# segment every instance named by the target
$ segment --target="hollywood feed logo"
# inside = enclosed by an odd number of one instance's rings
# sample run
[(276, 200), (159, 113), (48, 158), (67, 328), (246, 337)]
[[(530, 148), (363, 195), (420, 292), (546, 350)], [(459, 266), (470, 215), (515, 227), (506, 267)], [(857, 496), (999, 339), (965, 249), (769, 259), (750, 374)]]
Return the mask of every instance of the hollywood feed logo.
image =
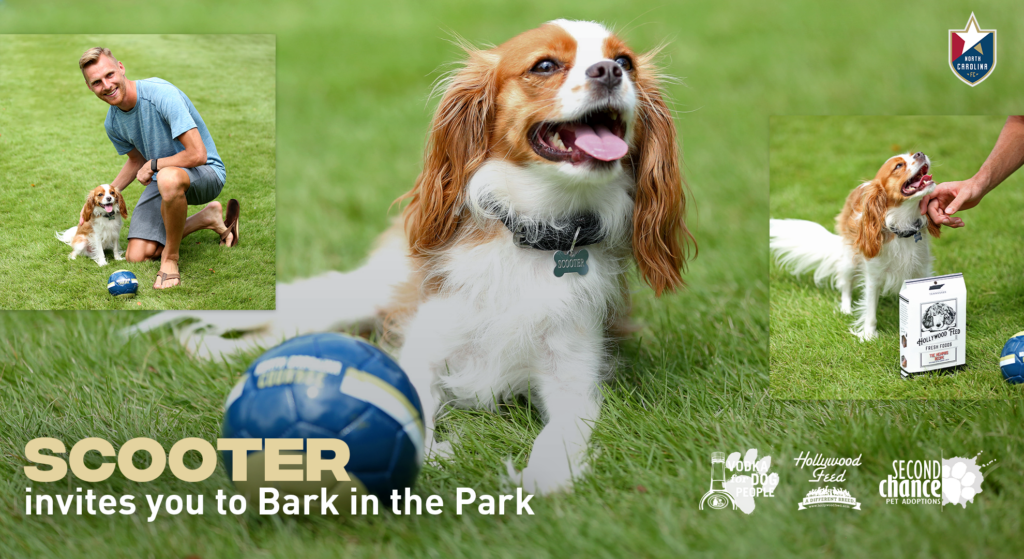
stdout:
[[(825, 487), (814, 488), (809, 491), (798, 505), (798, 510), (804, 510), (808, 508), (829, 507), (849, 508), (855, 510), (860, 510), (861, 504), (848, 491), (837, 484), (845, 483), (847, 468), (861, 466), (861, 454), (855, 458), (847, 457), (825, 457), (820, 453), (813, 456), (808, 452), (802, 452), (798, 458), (794, 459), (796, 463), (801, 469), (808, 468), (812, 469), (811, 483), (825, 483)], [(829, 483), (837, 485), (829, 487)]]
[(771, 466), (771, 456), (766, 456), (758, 460), (758, 449), (749, 449), (740, 461), (740, 452), (733, 452), (727, 459), (724, 452), (713, 452), (711, 458), (711, 473), (710, 488), (700, 502), (700, 510), (704, 510), (705, 504), (712, 509), (719, 510), (727, 508), (739, 509), (746, 514), (751, 514), (755, 508), (755, 497), (774, 497), (773, 493), (779, 482), (778, 473), (768, 473)]
[(977, 461), (979, 454), (972, 458), (955, 457), (948, 459), (934, 460), (893, 460), (892, 465), (893, 473), (879, 483), (879, 494), (886, 499), (886, 504), (917, 505), (933, 505), (958, 504), (965, 508), (968, 502), (973, 503), (975, 496), (983, 491), (981, 486), (985, 478), (981, 470), (996, 460), (979, 465)]

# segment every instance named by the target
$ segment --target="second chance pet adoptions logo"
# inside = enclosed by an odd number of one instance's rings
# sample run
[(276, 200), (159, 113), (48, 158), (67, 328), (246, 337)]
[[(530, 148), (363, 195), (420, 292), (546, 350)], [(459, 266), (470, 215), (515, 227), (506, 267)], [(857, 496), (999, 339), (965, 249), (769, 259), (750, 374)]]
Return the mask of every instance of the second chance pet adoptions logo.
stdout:
[[(704, 510), (705, 504), (712, 509), (719, 510), (727, 508), (739, 509), (746, 514), (751, 514), (755, 507), (755, 497), (774, 497), (773, 493), (779, 482), (778, 473), (768, 473), (771, 466), (771, 456), (766, 456), (757, 461), (758, 449), (748, 449), (741, 462), (739, 452), (733, 452), (727, 459), (724, 452), (713, 452), (711, 459), (712, 466), (709, 491), (705, 494), (700, 503), (700, 510)], [(731, 476), (726, 474), (731, 471)]]
[(995, 68), (997, 60), (996, 55), (996, 29), (981, 30), (973, 12), (964, 29), (960, 30), (949, 30), (949, 65), (954, 74), (965, 83), (973, 87), (985, 80)]
[(981, 487), (985, 477), (980, 470), (996, 460), (980, 465), (976, 462), (980, 453), (972, 458), (956, 457), (938, 460), (893, 460), (892, 465), (893, 473), (879, 483), (879, 493), (889, 505), (935, 505), (958, 504), (965, 508), (968, 502), (973, 503), (975, 497), (983, 491)]

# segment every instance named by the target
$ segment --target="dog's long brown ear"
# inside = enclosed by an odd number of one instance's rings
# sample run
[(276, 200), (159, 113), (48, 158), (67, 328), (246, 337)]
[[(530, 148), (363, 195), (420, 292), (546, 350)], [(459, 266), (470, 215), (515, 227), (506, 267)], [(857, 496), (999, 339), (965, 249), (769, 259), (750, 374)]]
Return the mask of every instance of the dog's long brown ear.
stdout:
[(926, 215), (928, 230), (931, 235), (936, 238), (939, 238), (941, 233), (940, 225), (934, 222), (928, 214), (924, 214)]
[(90, 191), (87, 197), (86, 196), (86, 201), (82, 211), (81, 218), (85, 223), (91, 220), (95, 206), (95, 197), (93, 191)]
[(459, 223), (466, 182), (486, 158), (489, 131), (496, 94), (496, 81), (495, 70), (498, 57), (489, 51), (468, 50), (469, 58), (465, 66), (452, 77), (440, 102), (433, 120), (425, 152), (423, 169), (413, 189), (400, 198), (411, 200), (404, 212), (405, 227), (413, 254), (424, 255), (444, 245), (455, 233)]
[(685, 223), (686, 206), (685, 187), (679, 164), (679, 152), (674, 124), (669, 110), (659, 90), (655, 67), (651, 61), (656, 52), (640, 57), (637, 67), (637, 82), (639, 101), (635, 137), (636, 151), (631, 155), (630, 163), (636, 182), (632, 240), (633, 254), (643, 278), (654, 290), (657, 295), (684, 285), (682, 275), (692, 247), (696, 257), (696, 242)]
[(112, 188), (112, 191), (115, 192), (115, 195), (118, 201), (119, 209), (122, 218), (126, 219), (128, 216), (126, 202), (121, 192), (114, 188)]
[(862, 203), (861, 209), (862, 217), (855, 243), (866, 258), (873, 258), (879, 254), (883, 243), (883, 235), (884, 221), (887, 205), (887, 197), (883, 186), (876, 180), (865, 184), (861, 187), (863, 191), (861, 199)]

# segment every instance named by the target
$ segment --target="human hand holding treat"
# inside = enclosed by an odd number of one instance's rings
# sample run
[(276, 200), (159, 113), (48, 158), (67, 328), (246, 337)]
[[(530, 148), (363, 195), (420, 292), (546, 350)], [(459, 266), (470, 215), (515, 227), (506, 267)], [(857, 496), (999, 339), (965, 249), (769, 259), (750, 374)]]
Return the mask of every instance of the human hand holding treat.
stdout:
[(921, 215), (927, 213), (935, 223), (956, 228), (965, 226), (961, 218), (952, 216), (958, 211), (975, 207), (985, 195), (995, 188), (1024, 164), (1024, 116), (1009, 116), (989, 156), (975, 175), (969, 179), (962, 181), (953, 181), (939, 184), (935, 189), (921, 200), (919, 207)]

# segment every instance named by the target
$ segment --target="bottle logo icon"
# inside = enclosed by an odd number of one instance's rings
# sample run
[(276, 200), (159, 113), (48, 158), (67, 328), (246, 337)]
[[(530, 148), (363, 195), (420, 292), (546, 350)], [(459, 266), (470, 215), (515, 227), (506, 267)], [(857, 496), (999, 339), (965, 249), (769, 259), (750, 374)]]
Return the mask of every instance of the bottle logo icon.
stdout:
[(710, 490), (703, 496), (699, 509), (703, 511), (706, 503), (710, 508), (717, 510), (723, 509), (731, 506), (734, 510), (736, 507), (733, 497), (725, 487), (725, 464), (726, 458), (724, 452), (713, 452), (711, 458), (712, 467), (711, 471)]

